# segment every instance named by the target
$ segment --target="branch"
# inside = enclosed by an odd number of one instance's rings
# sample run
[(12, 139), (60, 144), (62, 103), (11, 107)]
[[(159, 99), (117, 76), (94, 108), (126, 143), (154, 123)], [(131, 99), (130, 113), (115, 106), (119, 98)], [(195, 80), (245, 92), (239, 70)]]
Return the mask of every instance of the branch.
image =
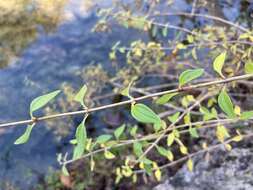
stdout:
[(226, 79), (222, 79), (214, 80), (208, 82), (195, 84), (183, 87), (165, 91), (158, 92), (151, 94), (143, 96), (120, 102), (101, 106), (96, 107), (88, 109), (86, 109), (78, 111), (67, 112), (58, 114), (51, 115), (39, 117), (32, 119), (14, 122), (12, 122), (0, 124), (0, 128), (14, 126), (31, 124), (43, 121), (48, 120), (59, 118), (72, 116), (77, 115), (82, 115), (93, 112), (102, 110), (121, 106), (125, 105), (130, 104), (134, 101), (136, 102), (167, 94), (192, 90), (194, 89), (206, 87), (216, 85), (228, 83), (235, 81), (244, 80), (244, 79), (253, 78), (253, 74), (247, 74), (243, 75), (232, 77)]
[[(164, 132), (164, 130), (157, 134), (151, 134), (147, 136), (135, 139), (127, 140), (125, 141), (121, 141), (117, 144), (109, 147), (103, 148), (98, 149), (88, 153), (77, 159), (71, 159), (60, 164), (65, 165), (66, 165), (89, 157), (94, 155), (105, 151), (106, 150), (111, 150), (111, 149), (129, 145), (133, 144), (137, 142), (145, 141), (154, 140), (158, 138), (160, 134)], [(191, 123), (192, 126), (203, 125), (199, 130), (207, 129), (208, 128), (212, 128), (217, 126), (217, 123), (222, 124), (229, 124), (238, 122), (240, 120), (236, 118), (237, 119), (225, 119), (219, 120), (201, 121)], [(179, 125), (174, 127), (175, 128), (170, 128), (169, 131), (171, 131), (174, 129), (183, 129), (189, 126), (189, 124), (183, 124)], [(187, 128), (186, 130), (179, 131), (180, 135), (181, 134), (188, 132)], [(166, 135), (162, 138), (165, 138), (169, 135)]]

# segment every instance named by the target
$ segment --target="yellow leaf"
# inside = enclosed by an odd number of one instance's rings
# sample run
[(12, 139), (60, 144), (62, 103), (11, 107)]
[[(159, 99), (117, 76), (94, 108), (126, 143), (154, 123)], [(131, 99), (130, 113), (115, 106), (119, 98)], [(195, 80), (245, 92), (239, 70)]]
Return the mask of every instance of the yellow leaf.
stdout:
[(142, 162), (141, 161), (139, 165), (140, 169), (144, 169), (144, 163)]
[(137, 175), (135, 173), (132, 177), (132, 182), (135, 183), (137, 182)]
[(132, 169), (130, 167), (126, 166), (122, 166), (122, 174), (126, 177), (130, 177), (133, 173)]
[(108, 159), (114, 159), (115, 157), (116, 156), (112, 153), (108, 151), (105, 151), (104, 154), (105, 158)]
[(159, 169), (158, 168), (155, 172), (155, 176), (157, 180), (157, 181), (161, 181), (161, 170)]
[(226, 147), (227, 151), (231, 151), (232, 150), (232, 146), (229, 144), (225, 144), (225, 149)]
[(233, 136), (232, 141), (237, 142), (241, 141), (243, 139), (241, 135), (238, 135), (234, 137)]
[(167, 140), (167, 145), (170, 146), (172, 145), (175, 139), (175, 136), (173, 132), (172, 132), (168, 135)]
[(234, 113), (239, 116), (241, 115), (241, 108), (240, 107), (236, 105), (234, 108)]
[(224, 142), (224, 140), (225, 138), (230, 137), (230, 136), (227, 130), (224, 126), (220, 125), (218, 127), (217, 125), (216, 135), (219, 141)]
[(168, 160), (172, 162), (174, 160), (174, 156), (172, 152), (168, 150), (167, 155)]
[(187, 163), (187, 167), (190, 172), (194, 171), (193, 170), (193, 163), (192, 159), (188, 159)]
[(187, 147), (186, 147), (182, 145), (181, 147), (180, 145), (180, 152), (185, 155), (189, 153), (188, 152)]
[(94, 171), (95, 163), (96, 162), (92, 159), (91, 158), (90, 166), (90, 170), (93, 171)]
[(205, 151), (208, 147), (208, 146), (206, 142), (204, 142), (202, 143), (202, 147)]

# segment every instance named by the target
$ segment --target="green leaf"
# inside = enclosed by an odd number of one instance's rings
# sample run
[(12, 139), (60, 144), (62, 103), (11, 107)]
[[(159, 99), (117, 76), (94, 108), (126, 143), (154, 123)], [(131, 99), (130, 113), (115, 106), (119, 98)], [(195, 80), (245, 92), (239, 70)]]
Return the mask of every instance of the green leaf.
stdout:
[(133, 126), (135, 127), (131, 128), (130, 133), (131, 136), (135, 137), (137, 132), (138, 128), (137, 126)]
[(249, 61), (245, 63), (244, 70), (246, 74), (252, 74), (253, 72), (253, 61)]
[(74, 99), (74, 100), (78, 102), (84, 107), (86, 107), (84, 101), (85, 96), (87, 91), (87, 87), (88, 86), (84, 85), (75, 96)]
[(133, 150), (136, 156), (140, 157), (143, 153), (142, 144), (138, 142), (135, 142), (133, 145)]
[(155, 132), (158, 132), (162, 127), (163, 122), (162, 121), (158, 123), (154, 123), (154, 128)]
[(204, 71), (204, 69), (191, 69), (187, 70), (181, 73), (181, 75), (179, 77), (179, 86), (181, 86), (197, 78), (198, 78), (203, 75)]
[(178, 118), (180, 114), (180, 112), (177, 112), (171, 116), (168, 116), (168, 120), (172, 123), (176, 122), (176, 121)]
[(224, 52), (222, 53), (216, 57), (213, 63), (213, 68), (221, 77), (225, 78), (223, 74), (222, 73), (222, 69), (225, 62), (226, 56), (226, 54), (228, 53)]
[(196, 128), (192, 128), (192, 126), (189, 130), (190, 134), (192, 138), (199, 138), (198, 132)]
[(33, 116), (33, 112), (43, 107), (47, 104), (53, 99), (62, 91), (59, 90), (54, 91), (52, 92), (38, 97), (33, 100), (30, 105), (30, 114), (32, 118)]
[(202, 106), (200, 108), (200, 112), (204, 115), (203, 119), (205, 120), (203, 121), (207, 121), (211, 119), (216, 118), (216, 116), (213, 112), (213, 109), (211, 113), (207, 108), (206, 108)]
[(163, 155), (161, 156), (167, 157), (168, 156), (168, 152), (165, 148), (158, 146), (156, 146), (156, 148), (160, 155)]
[(102, 135), (98, 137), (96, 141), (96, 143), (101, 144), (103, 144), (110, 140), (112, 137), (111, 135)]
[(253, 118), (253, 111), (245, 111), (244, 113), (243, 111), (240, 117), (240, 119), (245, 120), (247, 120)]
[(123, 125), (119, 127), (114, 131), (114, 136), (115, 134), (116, 139), (119, 139), (120, 137), (124, 131), (126, 126), (125, 125), (124, 123)]
[(172, 93), (170, 94), (166, 94), (162, 96), (156, 100), (156, 104), (162, 105), (166, 104), (169, 100), (178, 94), (179, 93)]
[(132, 104), (131, 109), (131, 115), (138, 121), (144, 123), (153, 123), (151, 124), (161, 123), (161, 119), (160, 118), (155, 112), (145, 105), (143, 104), (137, 103), (139, 104)]
[(81, 124), (77, 127), (75, 137), (76, 135), (77, 144), (74, 150), (73, 159), (78, 159), (83, 155), (86, 145), (87, 137), (86, 128), (84, 122), (85, 124), (85, 119), (84, 119)]
[(35, 125), (36, 124), (31, 124), (33, 125), (28, 125), (26, 129), (26, 130), (23, 135), (18, 138), (14, 143), (16, 145), (23, 144), (27, 142), (28, 141), (32, 130)]
[(233, 104), (229, 96), (226, 92), (227, 91), (223, 91), (219, 94), (218, 98), (218, 102), (219, 106), (222, 110), (224, 112), (231, 118), (235, 118), (236, 116), (236, 114), (234, 112)]

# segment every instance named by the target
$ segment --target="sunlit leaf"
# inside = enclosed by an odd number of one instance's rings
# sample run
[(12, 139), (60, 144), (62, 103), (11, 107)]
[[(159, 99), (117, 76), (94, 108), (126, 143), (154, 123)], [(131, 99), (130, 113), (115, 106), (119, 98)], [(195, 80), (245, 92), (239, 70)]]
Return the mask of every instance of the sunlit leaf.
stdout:
[(190, 69), (188, 70), (187, 70), (181, 73), (181, 75), (179, 77), (179, 86), (182, 86), (187, 83), (193, 80), (198, 78), (203, 75), (204, 71), (204, 69)]
[(124, 131), (126, 126), (123, 124), (123, 125), (119, 127), (114, 131), (114, 135), (116, 138), (117, 139), (121, 138), (120, 137)]
[(27, 142), (29, 140), (30, 136), (32, 130), (35, 125), (36, 124), (31, 124), (33, 125), (28, 125), (23, 135), (18, 138), (14, 143), (14, 144), (18, 145), (19, 144), (23, 144)]
[(166, 94), (162, 96), (156, 100), (156, 104), (158, 104), (162, 105), (168, 103), (170, 100), (172, 98), (178, 94), (179, 93), (173, 93), (169, 94)]
[(137, 103), (139, 104), (133, 104), (131, 107), (131, 115), (138, 121), (144, 123), (153, 123), (153, 124), (157, 123), (161, 123), (161, 119), (160, 118), (155, 112), (145, 105), (143, 104)]
[(30, 114), (32, 118), (33, 116), (33, 112), (43, 107), (47, 104), (53, 99), (61, 92), (60, 90), (56, 90), (56, 91), (40, 96), (36, 98), (31, 102), (30, 107)]
[(231, 118), (237, 117), (236, 116), (236, 114), (234, 112), (234, 107), (232, 102), (229, 96), (226, 91), (222, 91), (219, 95), (218, 98), (218, 102), (219, 106), (222, 110), (223, 111)]
[(85, 96), (87, 92), (87, 87), (85, 84), (79, 91), (74, 98), (74, 100), (78, 102), (84, 107), (86, 107), (84, 101)]
[(224, 52), (222, 53), (216, 57), (213, 63), (213, 68), (220, 76), (224, 78), (224, 75), (222, 73), (222, 69), (225, 62), (226, 56), (226, 54), (228, 53)]

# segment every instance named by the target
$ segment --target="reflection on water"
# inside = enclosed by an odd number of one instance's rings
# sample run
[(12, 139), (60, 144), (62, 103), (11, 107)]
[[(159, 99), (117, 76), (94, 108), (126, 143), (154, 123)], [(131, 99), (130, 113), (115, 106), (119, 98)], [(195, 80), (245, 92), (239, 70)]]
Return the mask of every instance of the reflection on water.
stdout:
[(55, 1), (47, 0), (10, 0), (6, 1), (0, 1), (0, 56), (0, 68), (7, 66), (11, 62), (13, 58), (18, 57), (27, 46), (37, 38), (38, 34), (38, 30), (41, 26), (44, 31), (49, 32), (54, 30), (60, 22), (61, 20), (66, 0), (53, 0)]
[[(144, 36), (138, 31), (129, 31), (115, 26), (113, 33), (105, 34), (96, 34), (89, 32), (97, 20), (93, 12), (88, 10), (94, 6), (94, 1), (68, 0), (2, 0), (0, 3), (0, 69), (0, 102), (0, 122), (11, 120), (15, 120), (28, 117), (28, 109), (30, 100), (43, 93), (59, 88), (63, 83), (67, 83), (75, 89), (79, 88), (83, 82), (80, 72), (84, 67), (93, 61), (102, 63), (105, 68), (109, 67), (110, 63), (108, 59), (108, 54), (112, 45), (120, 39), (123, 44)], [(25, 189), (33, 184), (37, 177), (46, 173), (49, 167), (57, 167), (56, 160), (56, 153), (66, 151), (69, 147), (64, 146), (68, 139), (59, 142), (55, 140), (54, 135), (42, 123), (36, 127), (28, 144), (21, 146), (14, 146), (13, 143), (15, 138), (20, 135), (24, 128), (22, 126), (8, 130), (0, 130), (0, 175), (1, 181), (11, 181)], [(183, 0), (177, 0), (173, 9), (185, 11), (190, 10), (191, 6)], [(241, 8), (238, 0), (236, 0), (236, 3), (230, 7), (239, 14)], [(236, 14), (232, 14), (225, 10), (224, 16), (234, 21)], [(60, 128), (67, 127), (62, 123), (55, 121), (55, 125)], [(223, 14), (223, 9), (212, 11), (212, 14)], [(102, 127), (100, 126), (93, 126), (96, 128)]]

